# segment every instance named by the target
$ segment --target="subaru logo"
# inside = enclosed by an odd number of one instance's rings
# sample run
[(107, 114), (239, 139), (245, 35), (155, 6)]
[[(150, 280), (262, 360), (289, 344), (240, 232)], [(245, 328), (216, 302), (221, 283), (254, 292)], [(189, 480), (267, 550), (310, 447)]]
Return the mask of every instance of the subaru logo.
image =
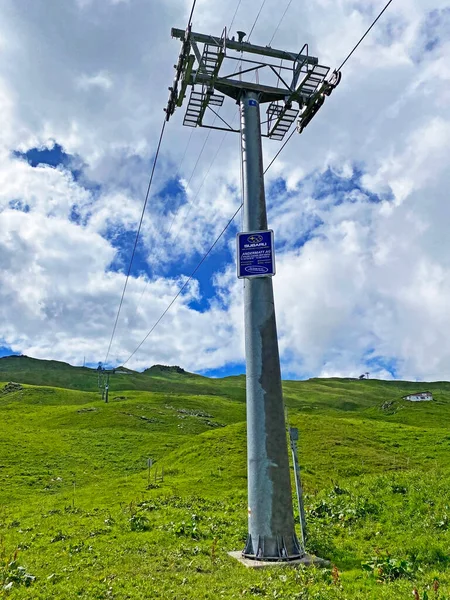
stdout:
[(248, 240), (249, 243), (258, 243), (262, 242), (263, 238), (263, 236), (255, 234), (248, 236), (247, 240)]
[(263, 274), (268, 273), (269, 269), (263, 266), (247, 266), (249, 267), (245, 267), (245, 271), (249, 273), (258, 274)]

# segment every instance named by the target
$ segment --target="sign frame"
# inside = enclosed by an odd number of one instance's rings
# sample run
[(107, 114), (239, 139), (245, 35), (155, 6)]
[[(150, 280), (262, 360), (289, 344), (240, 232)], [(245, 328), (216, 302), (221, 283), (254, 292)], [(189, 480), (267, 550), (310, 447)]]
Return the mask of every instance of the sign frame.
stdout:
[[(274, 233), (272, 229), (260, 230), (237, 233), (236, 238), (237, 278), (242, 279), (272, 277), (276, 274), (275, 258)], [(263, 240), (269, 233), (269, 243), (265, 242), (265, 248), (270, 251), (270, 256), (259, 259), (256, 256), (251, 262), (247, 261), (247, 265), (242, 265), (241, 254), (242, 246), (241, 239), (247, 236), (256, 235), (260, 235), (263, 234)], [(268, 269), (268, 272), (264, 273), (243, 274), (243, 270), (248, 267), (255, 268), (259, 267)]]

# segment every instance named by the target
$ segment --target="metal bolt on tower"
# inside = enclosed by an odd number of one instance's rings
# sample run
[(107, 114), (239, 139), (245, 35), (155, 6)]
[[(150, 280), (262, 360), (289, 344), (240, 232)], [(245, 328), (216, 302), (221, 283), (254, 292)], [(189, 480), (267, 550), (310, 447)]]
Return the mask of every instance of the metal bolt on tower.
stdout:
[[(176, 67), (176, 73), (166, 109), (166, 120), (170, 119), (176, 108), (181, 106), (190, 85), (191, 89), (183, 124), (192, 127), (200, 126), (240, 133), (244, 184), (244, 229), (247, 237), (245, 251), (247, 257), (260, 251), (268, 230), (263, 173), (262, 136), (281, 141), (296, 119), (299, 133), (304, 129), (340, 80), (340, 73), (335, 72), (327, 79), (330, 68), (318, 64), (318, 59), (309, 55), (307, 44), (298, 52), (290, 52), (254, 45), (244, 41), (245, 34), (238, 32), (238, 40), (228, 38), (226, 28), (219, 37), (192, 32), (190, 25), (186, 30), (172, 29), (172, 36), (182, 41), (182, 48)], [(248, 539), (242, 554), (247, 558), (270, 561), (287, 561), (301, 558), (305, 552), (295, 533), (287, 442), (272, 280), (273, 271), (265, 266), (268, 260), (261, 260), (258, 266), (249, 267), (244, 276), (248, 474)], [(223, 104), (226, 95), (240, 104), (241, 129), (234, 129), (217, 111)], [(261, 131), (260, 104), (267, 104), (266, 133)], [(207, 116), (213, 112), (224, 126), (208, 124)], [(248, 78), (256, 74), (256, 83)], [(266, 75), (264, 83), (260, 82), (261, 75)]]

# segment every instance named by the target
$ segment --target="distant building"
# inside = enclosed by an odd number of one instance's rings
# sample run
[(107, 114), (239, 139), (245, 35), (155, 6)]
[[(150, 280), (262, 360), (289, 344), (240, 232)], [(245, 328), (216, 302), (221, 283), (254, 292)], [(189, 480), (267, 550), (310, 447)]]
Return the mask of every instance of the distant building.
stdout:
[(432, 393), (427, 391), (428, 392), (420, 392), (412, 394), (407, 395), (403, 397), (404, 400), (413, 401), (432, 401), (433, 397)]

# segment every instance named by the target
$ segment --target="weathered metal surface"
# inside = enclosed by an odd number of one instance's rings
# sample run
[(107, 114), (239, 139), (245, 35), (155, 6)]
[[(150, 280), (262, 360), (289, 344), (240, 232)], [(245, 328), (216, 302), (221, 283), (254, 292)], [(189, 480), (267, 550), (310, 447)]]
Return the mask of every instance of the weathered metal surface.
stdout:
[[(282, 388), (272, 282), (271, 278), (244, 280), (245, 313), (248, 473), (248, 494), (249, 532), (247, 544), (243, 554), (248, 558), (270, 560), (289, 560), (300, 557), (304, 554), (295, 535)], [(260, 120), (258, 94), (252, 91), (245, 91), (241, 98), (241, 133), (244, 187), (244, 231), (267, 230), (267, 219), (264, 187)]]

